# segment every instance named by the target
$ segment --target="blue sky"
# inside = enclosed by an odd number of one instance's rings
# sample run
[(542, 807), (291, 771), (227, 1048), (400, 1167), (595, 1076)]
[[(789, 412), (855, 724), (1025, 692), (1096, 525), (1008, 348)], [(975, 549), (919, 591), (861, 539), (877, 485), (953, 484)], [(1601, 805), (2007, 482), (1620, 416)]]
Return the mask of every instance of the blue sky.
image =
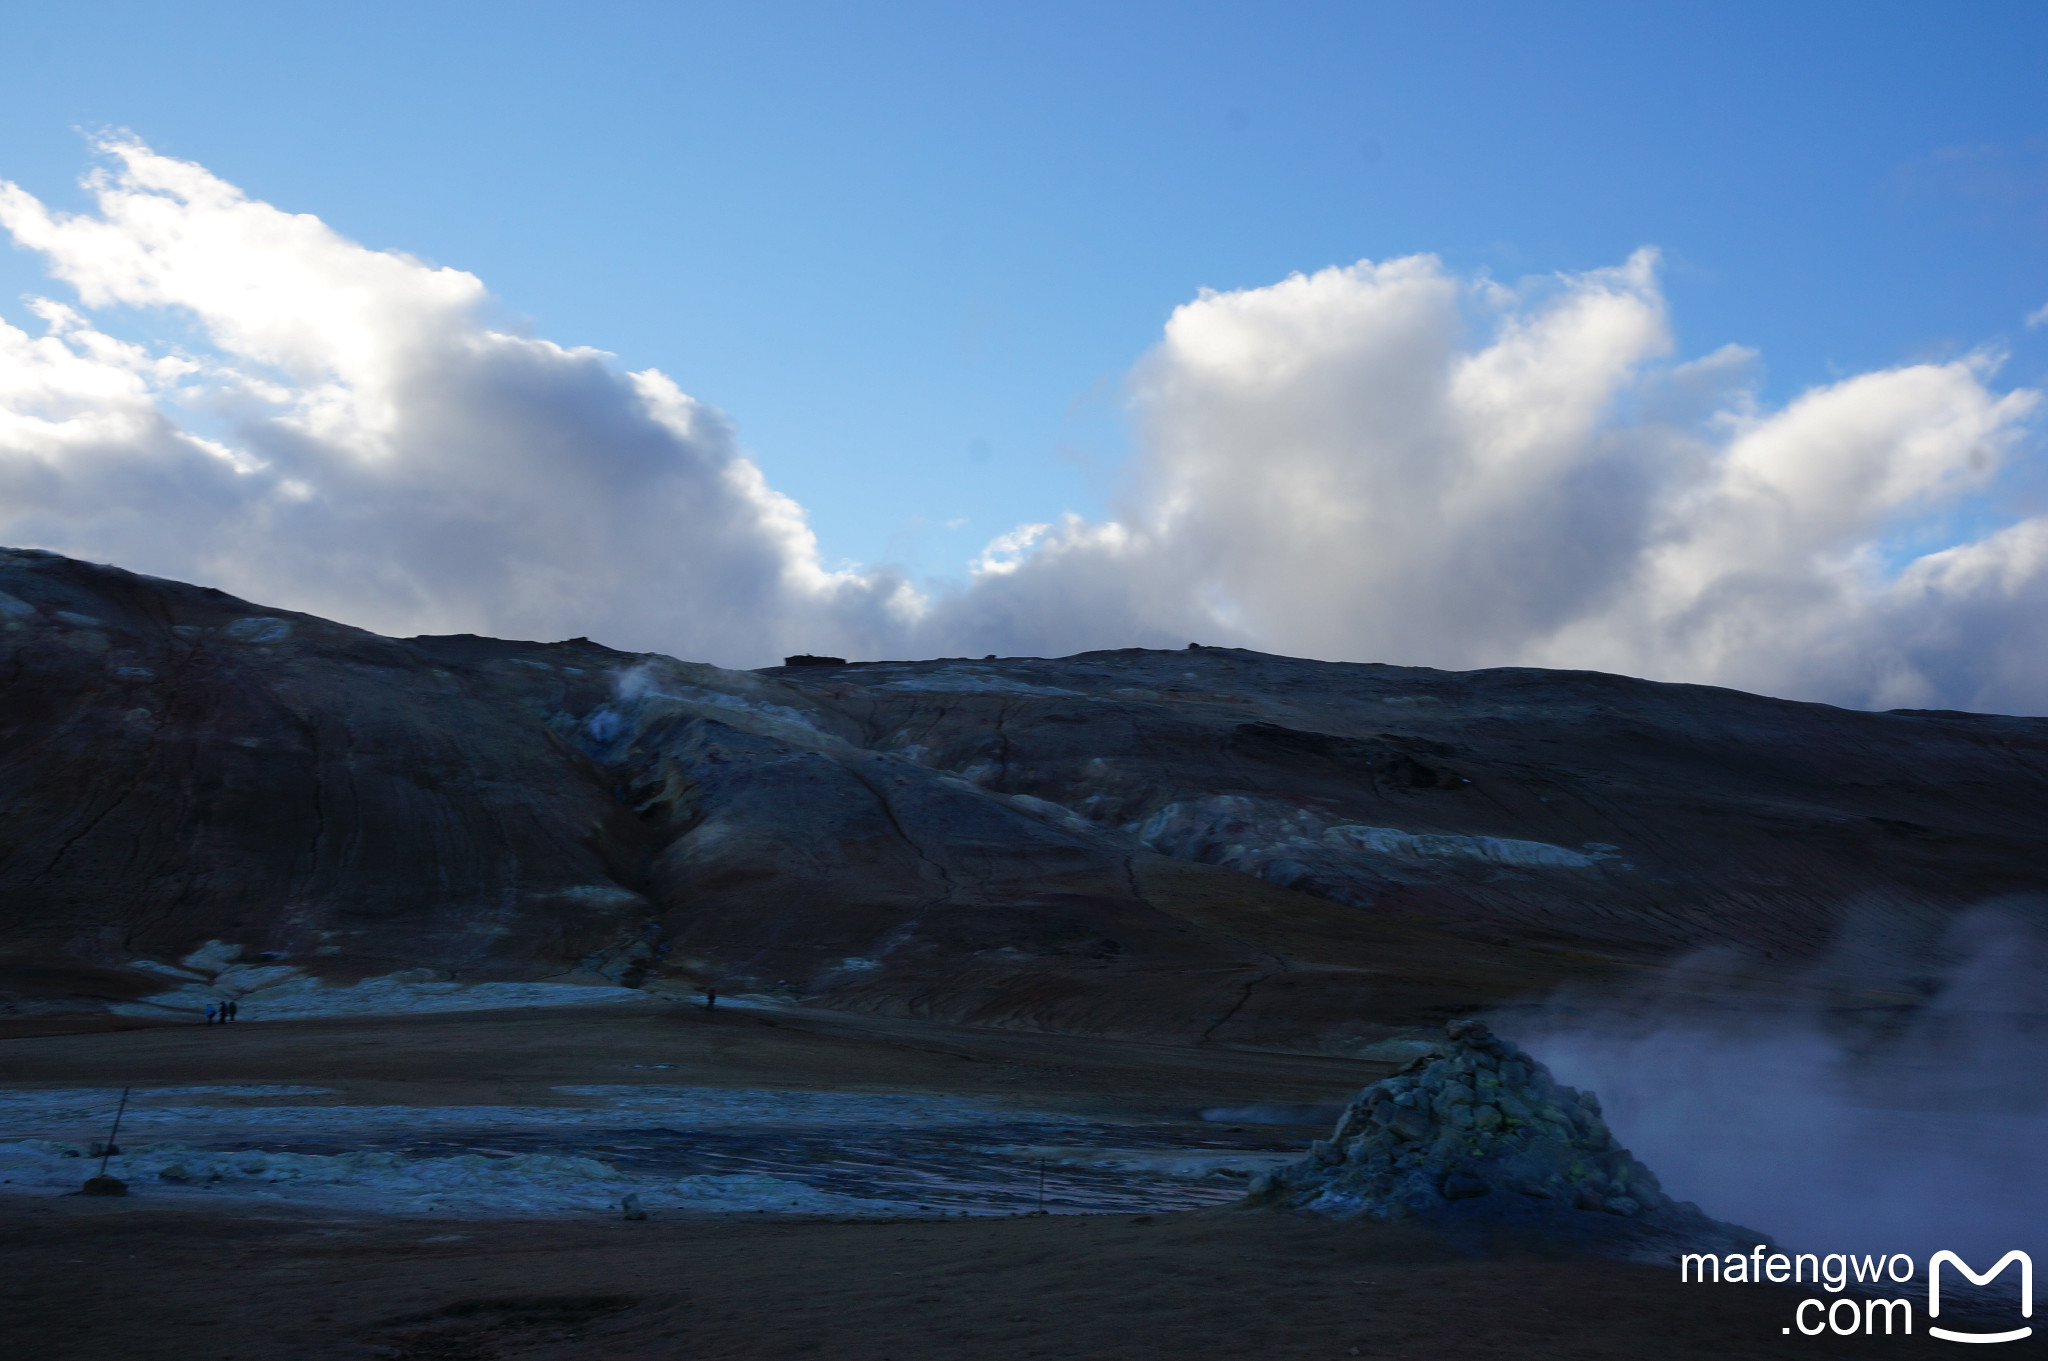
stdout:
[[(1732, 341), (1761, 351), (1764, 396), (1780, 399), (1851, 372), (1999, 344), (2013, 351), (2001, 382), (2037, 383), (2048, 364), (2048, 331), (2022, 325), (2048, 298), (2048, 14), (2040, 5), (822, 5), (8, 4), (0, 53), (0, 173), (57, 206), (80, 206), (81, 129), (121, 127), (288, 210), (315, 213), (346, 236), (474, 272), (539, 334), (659, 368), (728, 414), (773, 483), (807, 507), (828, 560), (899, 561), (921, 574), (957, 573), (985, 540), (1022, 520), (1105, 513), (1124, 457), (1123, 376), (1197, 290), (1260, 287), (1295, 272), (1422, 251), (1501, 279), (1617, 264), (1639, 245), (1659, 246), (1680, 352), (1695, 356)], [(35, 260), (0, 256), (0, 313), (20, 322), (13, 295), (48, 289)]]
[(0, 229), (19, 249), (0, 251), (0, 541), (98, 558), (387, 631), (576, 636), (740, 666), (803, 650), (855, 656), (973, 655), (1224, 641), (1308, 656), (1454, 666), (1580, 666), (1852, 704), (2048, 710), (2048, 12), (2038, 4), (1394, 5), (138, 5), (85, 3), (0, 9)]

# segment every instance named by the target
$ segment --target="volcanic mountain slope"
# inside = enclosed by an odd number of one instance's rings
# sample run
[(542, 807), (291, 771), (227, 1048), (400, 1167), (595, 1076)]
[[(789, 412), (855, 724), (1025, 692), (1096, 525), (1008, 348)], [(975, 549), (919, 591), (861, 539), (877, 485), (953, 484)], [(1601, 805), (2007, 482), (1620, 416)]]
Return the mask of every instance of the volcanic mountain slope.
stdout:
[(1328, 1050), (1572, 980), (1625, 975), (1702, 946), (1733, 944), (1792, 961), (1820, 951), (1844, 912), (1879, 907), (1908, 935), (1986, 897), (2048, 886), (2048, 720), (1929, 712), (1873, 714), (1595, 674), (1511, 669), (1467, 673), (1303, 661), (1225, 649), (727, 670), (572, 641), (545, 645), (461, 636), (399, 640), (49, 553), (0, 551), (0, 984), (18, 1010), (88, 1009), (162, 989), (151, 969), (214, 940), (336, 982), (422, 966), (465, 981), (567, 977), (785, 993), (832, 1005), (1126, 1037)]

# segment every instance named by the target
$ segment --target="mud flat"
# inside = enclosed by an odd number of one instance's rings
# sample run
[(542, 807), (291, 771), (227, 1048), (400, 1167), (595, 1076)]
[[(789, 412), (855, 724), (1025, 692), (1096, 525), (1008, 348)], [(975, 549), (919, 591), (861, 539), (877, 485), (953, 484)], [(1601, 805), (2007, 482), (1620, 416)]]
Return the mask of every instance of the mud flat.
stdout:
[[(1125, 1044), (829, 1013), (600, 1007), (49, 1033), (0, 1038), (0, 1141), (85, 1169), (49, 1149), (95, 1138), (106, 1092), (136, 1088), (112, 1170), (136, 1159), (129, 1197), (96, 1200), (34, 1182), (0, 1196), (0, 1337), (8, 1355), (41, 1358), (899, 1357), (1599, 1357), (1867, 1355), (1871, 1341), (1780, 1335), (1798, 1296), (1774, 1289), (1684, 1287), (1663, 1267), (1553, 1256), (1509, 1241), (1473, 1258), (1426, 1229), (1236, 1208), (1239, 1178), (1216, 1164), (1304, 1146), (1318, 1119), (1391, 1065), (1239, 1050)], [(644, 1181), (712, 1178), (698, 1204), (650, 1198), (648, 1220), (627, 1222), (597, 1171), (525, 1177), (518, 1197), (490, 1184), (494, 1165), (576, 1157)], [(277, 1169), (300, 1159), (384, 1158), (385, 1171), (443, 1162), (483, 1171), (427, 1193), (371, 1178), (197, 1176), (209, 1158)], [(719, 1193), (717, 1178), (771, 1177), (820, 1198), (790, 1207)], [(179, 1176), (147, 1161), (142, 1148), (182, 1142)], [(1032, 1214), (1043, 1159), (1051, 1214)], [(1928, 1342), (1887, 1340), (1885, 1354), (1918, 1355)]]

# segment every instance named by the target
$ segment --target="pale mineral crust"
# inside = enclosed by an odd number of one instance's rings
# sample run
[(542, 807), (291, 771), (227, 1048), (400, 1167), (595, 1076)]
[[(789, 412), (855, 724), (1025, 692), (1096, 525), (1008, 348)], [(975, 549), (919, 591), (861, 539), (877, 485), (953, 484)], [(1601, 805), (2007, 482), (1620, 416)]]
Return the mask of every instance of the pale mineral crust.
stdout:
[(1543, 1063), (1475, 1020), (1451, 1024), (1441, 1050), (1364, 1089), (1344, 1110), (1329, 1139), (1315, 1141), (1307, 1158), (1254, 1182), (1250, 1201), (1334, 1216), (1418, 1221), (1468, 1229), (1494, 1227), (1655, 1260), (1677, 1245), (1696, 1252), (1734, 1244), (1744, 1251), (1766, 1239), (1750, 1230), (1710, 1219), (1696, 1205), (1667, 1196), (1653, 1173), (1614, 1138), (1595, 1095), (1557, 1082)]

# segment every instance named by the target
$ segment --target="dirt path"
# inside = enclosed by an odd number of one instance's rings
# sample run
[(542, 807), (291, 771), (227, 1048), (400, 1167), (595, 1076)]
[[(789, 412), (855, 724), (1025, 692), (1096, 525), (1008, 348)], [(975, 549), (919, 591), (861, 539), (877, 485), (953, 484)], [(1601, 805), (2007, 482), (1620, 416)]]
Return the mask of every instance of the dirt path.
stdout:
[(1212, 1048), (1197, 1049), (990, 1030), (815, 1010), (775, 1012), (653, 1005), (339, 1018), (212, 1027), (194, 1023), (6, 1038), (0, 1029), (0, 1085), (56, 1087), (254, 1083), (310, 1084), (337, 1088), (337, 1101), (418, 1104), (561, 1102), (557, 1085), (604, 1082), (1008, 1097), (1037, 1104), (1141, 1113), (1250, 1102), (1321, 1103), (1345, 1100), (1387, 1067), (1341, 1059)]

